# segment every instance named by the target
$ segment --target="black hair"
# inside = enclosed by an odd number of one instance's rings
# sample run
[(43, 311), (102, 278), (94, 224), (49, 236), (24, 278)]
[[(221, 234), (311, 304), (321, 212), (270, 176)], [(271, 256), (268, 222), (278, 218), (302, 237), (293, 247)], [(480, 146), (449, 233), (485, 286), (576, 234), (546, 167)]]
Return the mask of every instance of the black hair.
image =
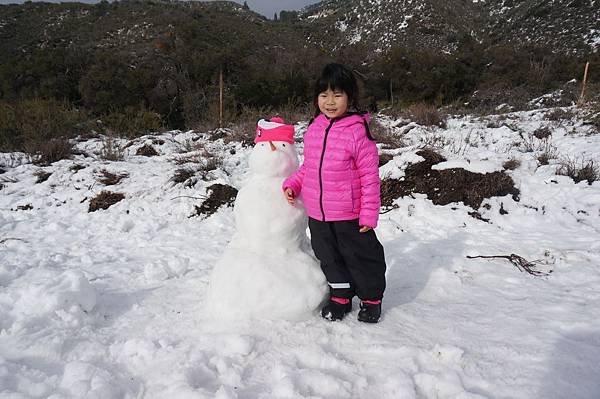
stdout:
[(313, 103), (315, 107), (315, 116), (317, 116), (320, 112), (318, 105), (318, 98), (319, 94), (330, 89), (343, 91), (348, 97), (348, 102), (349, 108), (359, 111), (359, 91), (357, 81), (353, 72), (344, 65), (336, 63), (330, 63), (325, 66), (320, 76), (315, 83), (313, 95)]

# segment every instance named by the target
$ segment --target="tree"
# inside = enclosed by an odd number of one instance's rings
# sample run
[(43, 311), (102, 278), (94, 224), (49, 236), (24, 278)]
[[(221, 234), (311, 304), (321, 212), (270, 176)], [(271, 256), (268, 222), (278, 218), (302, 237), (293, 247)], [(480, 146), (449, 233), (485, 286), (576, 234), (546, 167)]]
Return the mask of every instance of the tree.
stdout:
[(274, 21), (276, 21), (278, 20), (278, 15), (276, 11), (274, 14), (274, 19), (273, 17)]
[(280, 13), (280, 20), (284, 22), (290, 22), (298, 19), (298, 12), (296, 11), (288, 11), (282, 10)]

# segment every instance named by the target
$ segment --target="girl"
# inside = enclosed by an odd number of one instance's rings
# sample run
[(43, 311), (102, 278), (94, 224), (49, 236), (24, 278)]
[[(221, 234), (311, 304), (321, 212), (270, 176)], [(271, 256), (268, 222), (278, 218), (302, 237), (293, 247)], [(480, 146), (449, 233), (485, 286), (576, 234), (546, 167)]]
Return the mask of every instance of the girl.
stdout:
[(385, 288), (385, 275), (386, 267), (383, 249), (373, 230), (377, 225), (380, 203), (380, 183), (378, 171), (378, 153), (376, 145), (368, 130), (368, 114), (358, 112), (358, 86), (353, 73), (341, 64), (328, 64), (315, 84), (314, 93), (315, 116), (309, 125), (304, 137), (304, 161), (300, 168), (283, 183), (284, 196), (292, 206), (301, 192), (308, 216), (312, 247), (330, 286), (330, 299), (321, 312), (323, 317), (330, 320), (341, 320), (352, 308), (352, 298), (356, 295), (361, 299), (358, 321), (378, 323), (381, 312), (381, 302)]

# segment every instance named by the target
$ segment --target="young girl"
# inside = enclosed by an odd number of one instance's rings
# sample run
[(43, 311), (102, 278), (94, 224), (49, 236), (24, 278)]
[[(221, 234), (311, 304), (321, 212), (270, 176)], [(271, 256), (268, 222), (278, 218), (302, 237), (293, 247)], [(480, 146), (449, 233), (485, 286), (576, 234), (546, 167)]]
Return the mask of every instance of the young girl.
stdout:
[(361, 299), (358, 321), (378, 323), (381, 312), (381, 302), (386, 283), (385, 278), (386, 267), (383, 249), (373, 230), (377, 225), (380, 203), (380, 183), (378, 171), (378, 153), (376, 145), (368, 130), (368, 114), (358, 112), (358, 86), (353, 73), (342, 64), (328, 64), (316, 82), (314, 93), (315, 115), (304, 136), (304, 161), (300, 168), (283, 183), (284, 194), (291, 205), (301, 193), (308, 216), (312, 247), (330, 286), (330, 299), (320, 312), (325, 319), (340, 320), (352, 309), (352, 298), (356, 295)]

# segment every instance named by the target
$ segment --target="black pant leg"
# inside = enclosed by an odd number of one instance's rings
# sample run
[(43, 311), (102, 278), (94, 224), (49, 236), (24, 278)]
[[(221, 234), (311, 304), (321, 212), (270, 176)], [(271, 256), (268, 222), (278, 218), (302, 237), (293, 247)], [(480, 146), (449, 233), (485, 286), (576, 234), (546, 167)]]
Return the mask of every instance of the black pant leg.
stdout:
[(344, 221), (334, 222), (334, 227), (339, 244), (338, 248), (355, 285), (356, 294), (363, 300), (381, 300), (386, 286), (385, 274), (386, 270), (386, 266), (383, 247), (377, 238), (373, 230), (363, 233), (359, 232), (359, 228), (358, 220), (352, 220), (350, 221)]
[(330, 292), (331, 296), (351, 299), (354, 295), (354, 282), (344, 262), (344, 258), (340, 253), (338, 249), (338, 241), (333, 224), (334, 222), (323, 222), (309, 217), (308, 225), (311, 233), (311, 244), (316, 257), (320, 260), (321, 267), (330, 287)]

